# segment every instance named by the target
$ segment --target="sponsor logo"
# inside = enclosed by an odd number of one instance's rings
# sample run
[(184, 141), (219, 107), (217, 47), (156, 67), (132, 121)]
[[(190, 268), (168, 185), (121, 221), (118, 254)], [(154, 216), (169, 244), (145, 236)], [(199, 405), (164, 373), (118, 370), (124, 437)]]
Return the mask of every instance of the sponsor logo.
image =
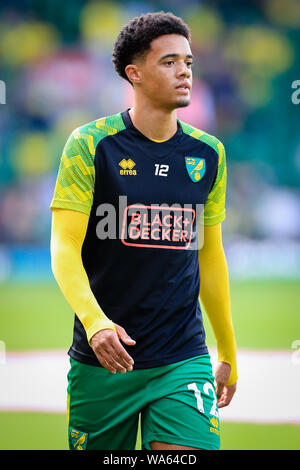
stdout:
[(112, 240), (119, 239), (125, 245), (129, 245), (145, 247), (166, 248), (196, 250), (201, 249), (203, 245), (204, 227), (203, 221), (204, 207), (203, 203), (194, 205), (190, 204), (174, 203), (170, 205), (167, 203), (158, 204), (154, 203), (146, 205), (139, 203), (129, 204), (127, 196), (119, 195), (119, 206), (108, 203), (103, 203), (98, 206), (96, 210), (96, 216), (100, 218), (96, 226), (96, 234), (99, 240), (104, 240), (108, 239)]
[(122, 227), (121, 240), (123, 244), (130, 246), (149, 248), (189, 249), (192, 239), (195, 235), (193, 231), (193, 225), (195, 218), (195, 210), (192, 208), (170, 206), (166, 207), (153, 205), (149, 206), (136, 204), (127, 206), (124, 212)]
[(136, 164), (131, 158), (128, 158), (127, 161), (124, 157), (119, 163), (119, 165), (122, 169), (120, 171), (120, 175), (136, 175), (137, 173), (137, 172), (134, 168)]
[(187, 171), (189, 175), (189, 176), (193, 182), (199, 182), (203, 177), (205, 173), (206, 167), (205, 163), (205, 159), (201, 158), (191, 157), (185, 157), (185, 162)]
[(216, 417), (212, 417), (210, 420), (210, 422), (212, 425), (212, 427), (210, 427), (210, 432), (212, 432), (218, 435), (219, 435), (219, 429), (218, 431), (219, 426), (219, 422), (217, 418)]

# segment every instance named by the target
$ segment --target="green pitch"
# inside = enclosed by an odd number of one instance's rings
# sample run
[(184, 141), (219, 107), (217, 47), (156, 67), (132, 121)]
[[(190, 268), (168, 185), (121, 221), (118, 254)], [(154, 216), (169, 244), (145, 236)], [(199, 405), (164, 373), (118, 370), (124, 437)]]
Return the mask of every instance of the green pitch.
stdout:
[[(0, 419), (1, 424), (0, 433), (0, 450), (68, 450), (66, 426), (66, 420), (65, 415), (53, 414), (6, 412), (0, 412)], [(292, 425), (269, 425), (222, 423), (222, 450), (244, 450), (248, 449), (253, 450), (293, 450), (300, 449), (300, 426)], [(140, 438), (138, 435), (137, 449), (141, 449)]]
[[(71, 342), (73, 327), (73, 313), (54, 282), (47, 284), (0, 284), (1, 318), (0, 340), (5, 342), (7, 351), (50, 349), (67, 349)], [(299, 339), (300, 317), (297, 308), (300, 302), (300, 281), (271, 281), (231, 282), (232, 311), (238, 347), (253, 349), (282, 349), (291, 350), (291, 344), (295, 339)], [(39, 413), (0, 412), (0, 449), (67, 449), (66, 428), (66, 419), (64, 415)], [(300, 449), (300, 426), (292, 425), (263, 425), (244, 423), (222, 423), (222, 449)], [(208, 322), (204, 314), (204, 319), (207, 335), (208, 346), (214, 346), (215, 342)], [(140, 449), (140, 438), (136, 446)]]
[[(50, 284), (0, 284), (1, 312), (1, 326), (0, 339), (6, 343), (7, 350), (55, 349), (66, 349), (70, 346), (73, 330), (73, 313), (56, 284), (54, 282)], [(291, 345), (300, 329), (300, 316), (297, 307), (300, 302), (300, 281), (253, 281), (251, 282), (231, 282), (231, 290), (232, 312), (238, 347), (254, 349), (291, 349)], [(205, 314), (204, 319), (208, 345), (215, 345), (214, 337)]]

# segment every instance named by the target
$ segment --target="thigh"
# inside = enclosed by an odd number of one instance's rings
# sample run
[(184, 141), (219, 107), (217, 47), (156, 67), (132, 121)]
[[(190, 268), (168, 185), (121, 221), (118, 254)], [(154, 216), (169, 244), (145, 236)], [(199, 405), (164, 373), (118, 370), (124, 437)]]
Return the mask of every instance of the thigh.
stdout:
[(71, 367), (68, 376), (68, 424), (69, 446), (70, 450), (135, 450), (136, 441), (141, 393), (138, 390), (142, 387), (138, 375), (132, 372), (112, 374), (104, 368), (83, 364), (70, 358)]
[(205, 355), (179, 363), (178, 367), (174, 367), (165, 374), (152, 381), (152, 392), (154, 399), (142, 412), (142, 440), (144, 449), (151, 449), (151, 442), (159, 442), (203, 449), (220, 449), (220, 432), (217, 399), (214, 384), (214, 379), (209, 355)]

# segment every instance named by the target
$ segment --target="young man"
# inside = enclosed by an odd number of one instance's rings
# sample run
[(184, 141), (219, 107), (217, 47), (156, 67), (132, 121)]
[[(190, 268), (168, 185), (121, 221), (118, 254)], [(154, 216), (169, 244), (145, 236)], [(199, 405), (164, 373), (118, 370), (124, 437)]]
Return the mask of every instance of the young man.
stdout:
[[(218, 139), (177, 120), (175, 109), (189, 105), (192, 82), (192, 59), (189, 28), (182, 20), (169, 13), (159, 12), (136, 17), (121, 30), (115, 44), (113, 58), (116, 71), (133, 85), (135, 101), (131, 109), (84, 125), (74, 131), (67, 142), (62, 156), (52, 205), (53, 215), (51, 245), (52, 268), (59, 286), (75, 312), (74, 339), (69, 351), (71, 367), (68, 377), (69, 441), (70, 449), (135, 449), (139, 414), (141, 415), (142, 449), (218, 449), (220, 442), (218, 408), (229, 404), (236, 389), (236, 347), (231, 317), (227, 266), (222, 245), (221, 224), (225, 217), (226, 164), (224, 147)], [(219, 361), (214, 379), (198, 302), (201, 277), (200, 296), (216, 335)], [(204, 246), (198, 250), (194, 240), (200, 225), (198, 216), (201, 205), (204, 209)]]

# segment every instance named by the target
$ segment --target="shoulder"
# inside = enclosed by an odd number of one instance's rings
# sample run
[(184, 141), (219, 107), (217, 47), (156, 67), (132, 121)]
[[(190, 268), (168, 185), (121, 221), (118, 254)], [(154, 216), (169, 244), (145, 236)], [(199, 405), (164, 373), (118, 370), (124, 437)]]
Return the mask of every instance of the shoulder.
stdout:
[(121, 113), (119, 113), (110, 116), (102, 117), (90, 122), (80, 126), (72, 131), (71, 138), (76, 140), (80, 142), (81, 144), (86, 143), (90, 147), (94, 147), (103, 139), (111, 135), (117, 134), (120, 131), (125, 129), (125, 125), (122, 118)]
[(222, 142), (216, 137), (215, 136), (208, 133), (191, 125), (181, 121), (179, 121), (182, 128), (183, 132), (192, 138), (193, 138), (202, 142), (203, 142), (209, 146), (219, 155), (223, 152), (224, 147)]

